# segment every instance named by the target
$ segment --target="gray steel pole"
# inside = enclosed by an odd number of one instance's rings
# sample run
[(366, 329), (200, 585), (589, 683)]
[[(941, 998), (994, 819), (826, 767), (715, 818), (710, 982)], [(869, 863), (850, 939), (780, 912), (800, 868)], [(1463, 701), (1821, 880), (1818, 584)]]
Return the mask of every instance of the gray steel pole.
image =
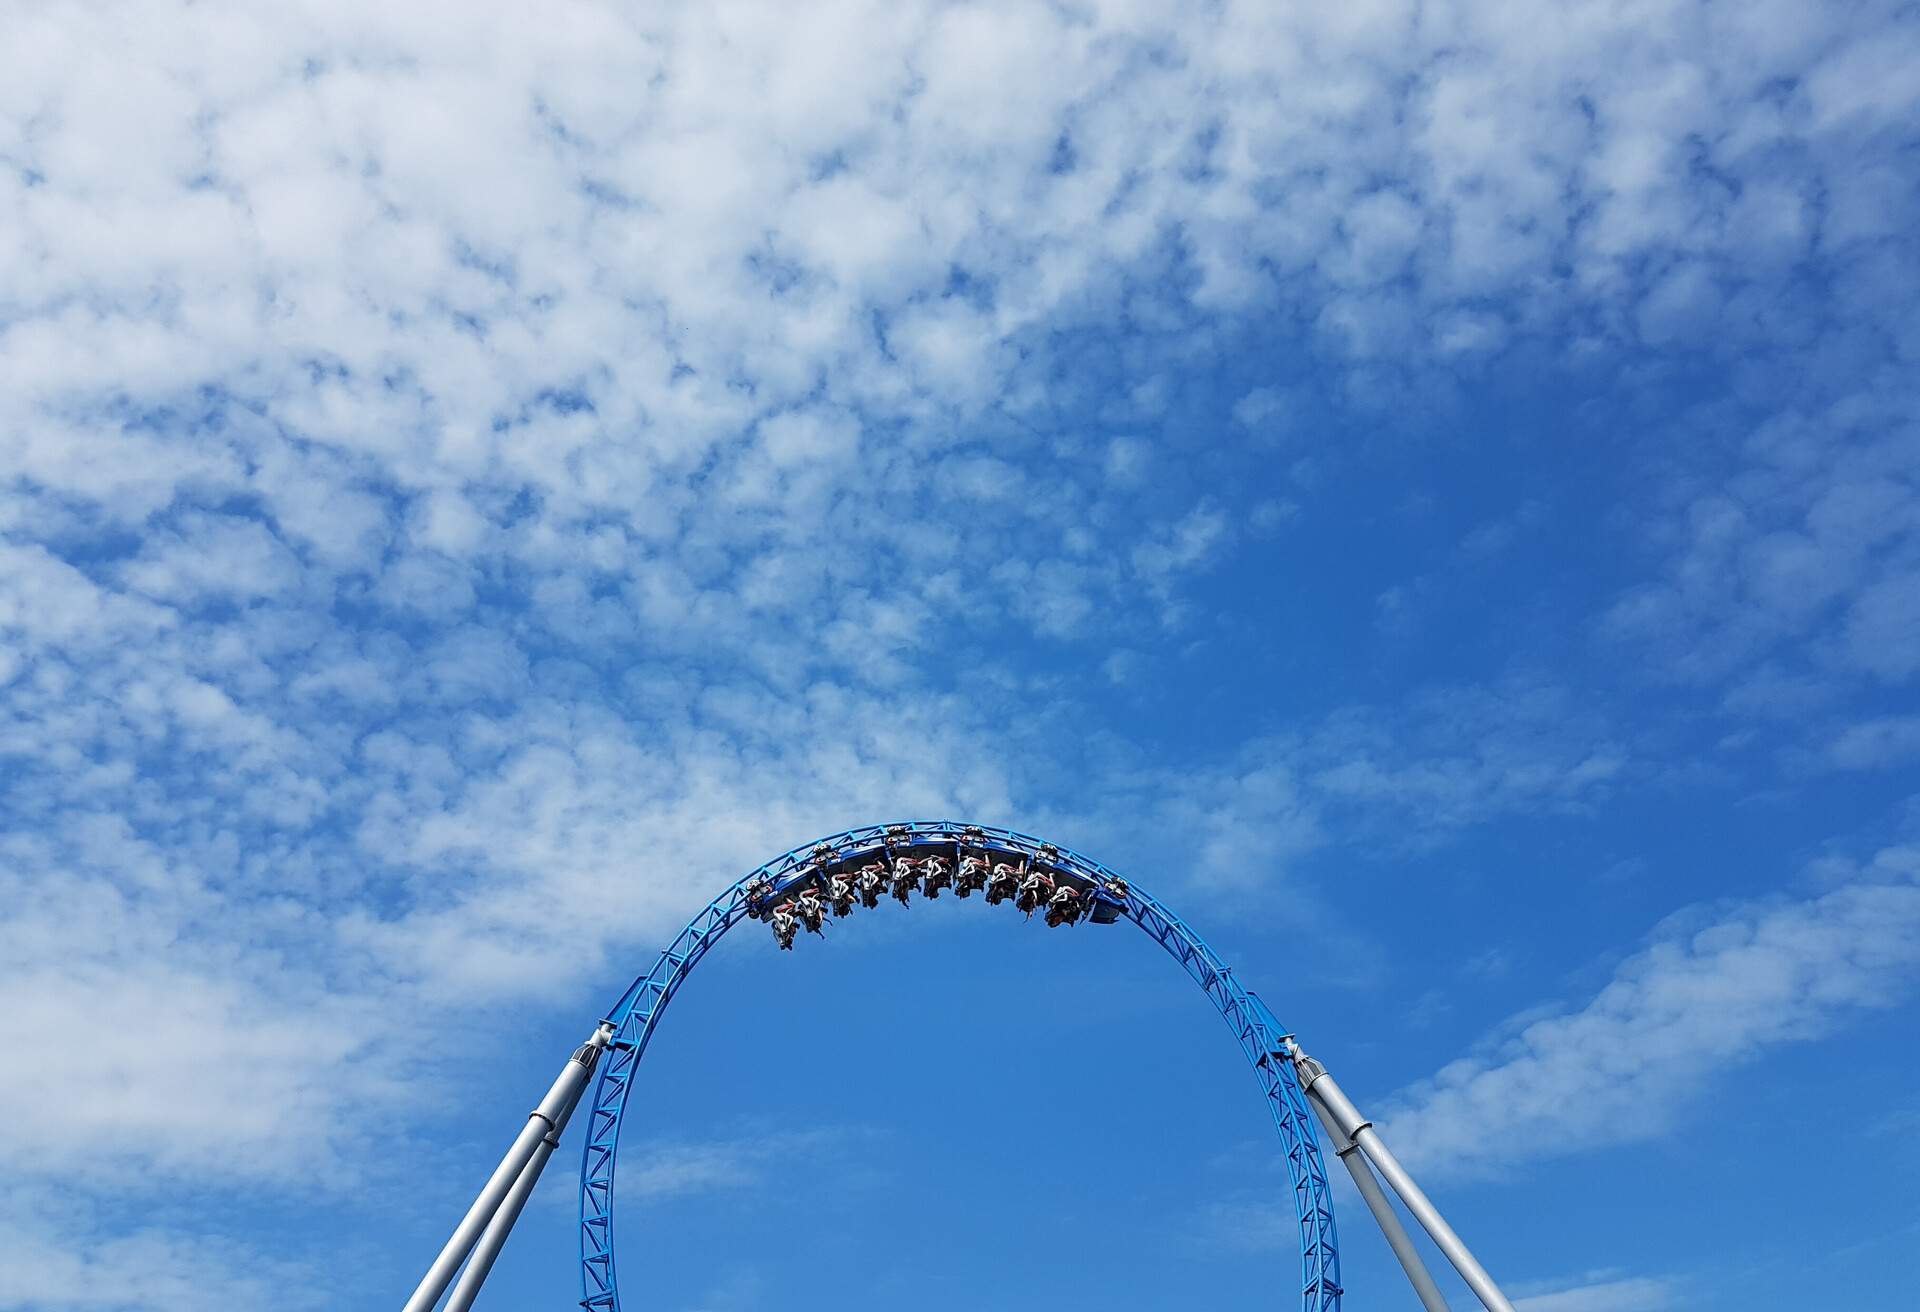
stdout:
[(1331, 1114), (1318, 1098), (1310, 1094), (1308, 1098), (1338, 1156), (1347, 1167), (1356, 1186), (1415, 1290), (1425, 1312), (1450, 1312), (1446, 1301), (1359, 1148), (1336, 1124)]
[(565, 1123), (564, 1116), (561, 1123), (542, 1137), (533, 1155), (486, 1226), (453, 1287), (443, 1312), (469, 1312), (472, 1305), (559, 1141)]
[(542, 1139), (564, 1121), (565, 1112), (577, 1101), (598, 1059), (600, 1051), (612, 1037), (612, 1027), (603, 1024), (570, 1058), (481, 1191), (406, 1304), (403, 1312), (431, 1312), (483, 1231), (538, 1150)]
[(1433, 1204), (1321, 1064), (1295, 1047), (1292, 1054), (1304, 1089), (1321, 1102), (1341, 1132), (1358, 1145), (1489, 1312), (1514, 1312), (1510, 1302)]
[(575, 1087), (571, 1098), (560, 1110), (555, 1124), (540, 1140), (533, 1155), (488, 1223), (447, 1299), (444, 1312), (468, 1312), (555, 1150), (585, 1090), (584, 1081)]

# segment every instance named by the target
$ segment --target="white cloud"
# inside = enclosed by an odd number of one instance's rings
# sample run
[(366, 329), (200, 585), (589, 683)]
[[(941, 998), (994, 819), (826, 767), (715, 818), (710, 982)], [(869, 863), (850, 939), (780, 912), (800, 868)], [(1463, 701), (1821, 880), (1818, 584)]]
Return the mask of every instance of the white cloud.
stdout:
[(1289, 398), (1283, 391), (1269, 387), (1258, 387), (1249, 391), (1236, 402), (1232, 410), (1233, 419), (1245, 428), (1259, 432), (1269, 431), (1283, 426), (1289, 417)]
[[(642, 1142), (622, 1157), (620, 1168), (621, 1194), (647, 1201), (681, 1198), (694, 1194), (747, 1187), (759, 1180), (767, 1167), (777, 1162), (810, 1162), (818, 1168), (849, 1160), (848, 1148), (867, 1132), (847, 1127), (783, 1128), (776, 1131), (713, 1140), (678, 1142)], [(853, 1159), (864, 1160), (864, 1154), (854, 1153)]]
[(1920, 716), (1885, 716), (1848, 726), (1829, 745), (1828, 756), (1832, 764), (1840, 769), (1855, 770), (1881, 768), (1903, 762), (1920, 754)]
[(0, 1308), (35, 1312), (86, 1309), (90, 1312), (200, 1312), (207, 1307), (242, 1307), (289, 1311), (325, 1306), (314, 1292), (313, 1273), (283, 1259), (218, 1236), (151, 1223), (108, 1238), (94, 1235), (92, 1218), (54, 1196), (14, 1193), (0, 1216)]
[[(243, 909), (227, 900), (230, 851), (168, 852), (133, 835), (123, 818), (68, 816), (58, 845), (16, 836), (0, 858), (0, 891), (11, 911), (0, 925), (0, 1041), (16, 1058), (0, 1067), (0, 1100), (14, 1132), (0, 1142), (0, 1162), (22, 1177), (82, 1170), (105, 1187), (187, 1178), (230, 1183), (282, 1179), (320, 1164), (339, 1170), (346, 1131), (342, 1109), (386, 1104), (395, 1097), (392, 1063), (366, 1064), (369, 1048), (393, 1032), (374, 995), (329, 988), (328, 967), (304, 964), (320, 922), (291, 900)], [(244, 934), (222, 935), (220, 923), (243, 919)]]
[[(1104, 804), (1071, 822), (1096, 829), (1094, 849), (1132, 853), (1143, 865), (1168, 864), (1213, 893), (1269, 889), (1288, 879), (1302, 859), (1336, 841), (1394, 851), (1435, 846), (1467, 826), (1514, 814), (1579, 813), (1595, 808), (1634, 775), (1638, 765), (1601, 715), (1577, 709), (1567, 690), (1515, 680), (1494, 688), (1436, 687), (1391, 708), (1353, 705), (1289, 734), (1248, 739), (1228, 759), (1176, 766), (1143, 756), (1123, 742), (1099, 742), (1091, 763)], [(1296, 884), (1289, 887), (1300, 915), (1313, 914), (1308, 891)]]
[[(1593, 1272), (1578, 1282), (1514, 1298), (1515, 1312), (1661, 1312), (1681, 1305), (1679, 1289), (1673, 1281), (1661, 1278), (1624, 1276), (1617, 1272)], [(1518, 1294), (1524, 1287), (1515, 1287)]]
[(1674, 502), (1647, 524), (1665, 559), (1660, 577), (1620, 597), (1605, 619), (1607, 631), (1652, 649), (1666, 672), (1690, 681), (1800, 681), (1831, 699), (1867, 678), (1901, 685), (1920, 667), (1919, 595), (1913, 560), (1920, 547), (1920, 492), (1910, 476), (1920, 451), (1909, 432), (1883, 417), (1908, 403), (1900, 393), (1878, 385), (1812, 411), (1788, 411), (1739, 436), (1732, 475), (1718, 450), (1700, 472), (1674, 479)]
[(1413, 1162), (1454, 1173), (1486, 1173), (1528, 1159), (1643, 1139), (1663, 1133), (1713, 1078), (1780, 1045), (1817, 1040), (1846, 1023), (1851, 1012), (1895, 1004), (1907, 995), (1920, 968), (1920, 848), (1888, 848), (1848, 883), (1814, 898), (1751, 903), (1709, 919), (1700, 914), (1678, 917), (1617, 969), (1611, 982), (1583, 1007), (1521, 1017), (1516, 1029), (1397, 1095), (1384, 1116), (1390, 1141)]
[(1107, 478), (1116, 482), (1127, 484), (1137, 483), (1144, 477), (1152, 457), (1152, 449), (1149, 443), (1138, 437), (1117, 437), (1108, 444), (1106, 459)]
[(1884, 576), (1861, 591), (1848, 608), (1845, 639), (1852, 662), (1889, 682), (1901, 682), (1920, 670), (1920, 569), (1909, 569)]
[(1595, 805), (1629, 774), (1633, 759), (1628, 747), (1615, 739), (1605, 718), (1579, 706), (1574, 695), (1564, 688), (1518, 680), (1486, 688), (1433, 688), (1421, 694), (1398, 716), (1383, 716), (1376, 708), (1356, 708), (1334, 715), (1306, 741), (1311, 785), (1330, 807), (1353, 806), (1394, 826), (1413, 825), (1409, 836), (1416, 839), (1521, 810), (1577, 812)]
[(295, 586), (299, 570), (290, 553), (261, 524), (233, 517), (212, 517), (201, 514), (183, 517), (173, 531), (148, 537), (140, 556), (124, 568), (130, 591), (159, 600), (190, 603), (209, 598), (249, 601), (285, 592)]
[(1265, 1253), (1282, 1252), (1296, 1245), (1300, 1221), (1296, 1214), (1275, 1205), (1268, 1199), (1262, 1197), (1211, 1203), (1198, 1217), (1195, 1234), (1205, 1244), (1230, 1250)]
[(1178, 575), (1198, 569), (1230, 541), (1233, 530), (1225, 514), (1217, 508), (1203, 504), (1194, 508), (1163, 533), (1135, 547), (1132, 554), (1132, 562), (1139, 578), (1153, 594), (1165, 596)]

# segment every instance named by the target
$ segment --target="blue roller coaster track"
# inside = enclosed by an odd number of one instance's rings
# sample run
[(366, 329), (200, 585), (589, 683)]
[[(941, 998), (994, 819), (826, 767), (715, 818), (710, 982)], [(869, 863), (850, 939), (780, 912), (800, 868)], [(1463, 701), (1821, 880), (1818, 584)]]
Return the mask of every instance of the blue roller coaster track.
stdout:
[(723, 935), (742, 920), (764, 918), (780, 900), (866, 862), (969, 852), (1047, 872), (1057, 883), (1078, 889), (1094, 924), (1129, 919), (1159, 943), (1204, 990), (1232, 1031), (1265, 1097), (1284, 1150), (1297, 1215), (1301, 1258), (1300, 1292), (1302, 1312), (1339, 1312), (1342, 1293), (1331, 1195), (1315, 1122), (1291, 1058), (1290, 1035), (1197, 934), (1164, 906), (1099, 863), (1039, 839), (1009, 830), (945, 821), (877, 825), (851, 829), (789, 851), (740, 879), (698, 913), (664, 951), (650, 971), (633, 982), (604, 1019), (612, 1033), (589, 1100), (580, 1185), (581, 1306), (593, 1312), (618, 1312), (621, 1306), (615, 1255), (614, 1211), (617, 1152), (622, 1122), (644, 1052), (668, 1005), (696, 964)]

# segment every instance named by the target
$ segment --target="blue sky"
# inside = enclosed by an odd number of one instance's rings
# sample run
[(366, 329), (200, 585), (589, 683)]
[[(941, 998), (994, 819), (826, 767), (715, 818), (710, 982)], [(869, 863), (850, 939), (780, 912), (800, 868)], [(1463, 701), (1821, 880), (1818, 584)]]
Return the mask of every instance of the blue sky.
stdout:
[[(830, 5), (797, 18), (756, 6), (458, 5), (15, 5), (0, 37), (0, 1180), (0, 1309), (381, 1308), (410, 1286), (561, 1056), (707, 895), (777, 851), (856, 822), (951, 815), (1045, 834), (1135, 877), (1201, 929), (1372, 1112), (1527, 1312), (1908, 1308), (1920, 1235), (1920, 1098), (1909, 1053), (1920, 1012), (1920, 430), (1916, 430), (1919, 25), (1908, 5), (1349, 3), (1311, 14), (1263, 5)], [(1202, 998), (1130, 930), (1051, 932), (948, 900), (856, 918), (790, 956), (738, 934), (706, 964), (663, 1029), (622, 1150), (627, 1297), (680, 1312), (786, 1307), (1153, 1307), (1286, 1298), (1295, 1264), (1265, 1112)], [(572, 1154), (565, 1155), (499, 1267), (494, 1307), (572, 1301)], [(1356, 1307), (1411, 1301), (1350, 1199), (1345, 1260)]]

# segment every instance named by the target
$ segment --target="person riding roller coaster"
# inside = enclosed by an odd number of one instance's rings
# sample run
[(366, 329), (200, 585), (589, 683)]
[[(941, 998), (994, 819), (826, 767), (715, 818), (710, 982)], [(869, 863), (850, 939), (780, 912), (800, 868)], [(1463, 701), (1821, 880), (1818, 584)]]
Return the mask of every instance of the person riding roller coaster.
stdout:
[(1048, 899), (1045, 923), (1050, 927), (1075, 924), (1081, 916), (1083, 907), (1079, 890), (1062, 880)]
[(774, 884), (770, 879), (759, 877), (749, 881), (744, 888), (744, 894), (748, 917), (756, 920), (764, 918), (770, 913), (763, 900), (773, 892)]
[(1037, 908), (1050, 897), (1054, 890), (1054, 880), (1036, 868), (1029, 871), (1020, 882), (1015, 900), (1016, 908), (1030, 917)]
[(873, 861), (860, 868), (857, 880), (857, 887), (861, 904), (868, 909), (876, 908), (880, 898), (886, 887), (885, 867), (879, 862)]
[(996, 905), (1005, 900), (1014, 893), (1018, 883), (1018, 874), (1010, 863), (1003, 861), (994, 864), (984, 886), (986, 898), (989, 905)]
[(795, 909), (800, 920), (808, 931), (815, 934), (823, 934), (823, 927), (826, 911), (818, 889), (808, 886), (798, 894), (795, 903)]
[(936, 854), (927, 856), (921, 863), (923, 872), (922, 885), (924, 895), (930, 900), (937, 898), (940, 889), (952, 886), (953, 880), (946, 858)]
[(835, 917), (845, 917), (851, 913), (855, 898), (855, 893), (852, 881), (845, 872), (836, 872), (828, 880), (827, 897)]
[(913, 858), (909, 856), (896, 856), (893, 860), (893, 898), (903, 907), (907, 905), (907, 895), (913, 892), (920, 887), (920, 868), (913, 863)]
[(799, 923), (793, 900), (784, 901), (773, 908), (770, 917), (772, 931), (781, 950), (792, 950)]
[(955, 884), (956, 895), (961, 898), (967, 898), (975, 891), (985, 887), (988, 876), (987, 864), (984, 860), (970, 853), (963, 853), (960, 859)]

